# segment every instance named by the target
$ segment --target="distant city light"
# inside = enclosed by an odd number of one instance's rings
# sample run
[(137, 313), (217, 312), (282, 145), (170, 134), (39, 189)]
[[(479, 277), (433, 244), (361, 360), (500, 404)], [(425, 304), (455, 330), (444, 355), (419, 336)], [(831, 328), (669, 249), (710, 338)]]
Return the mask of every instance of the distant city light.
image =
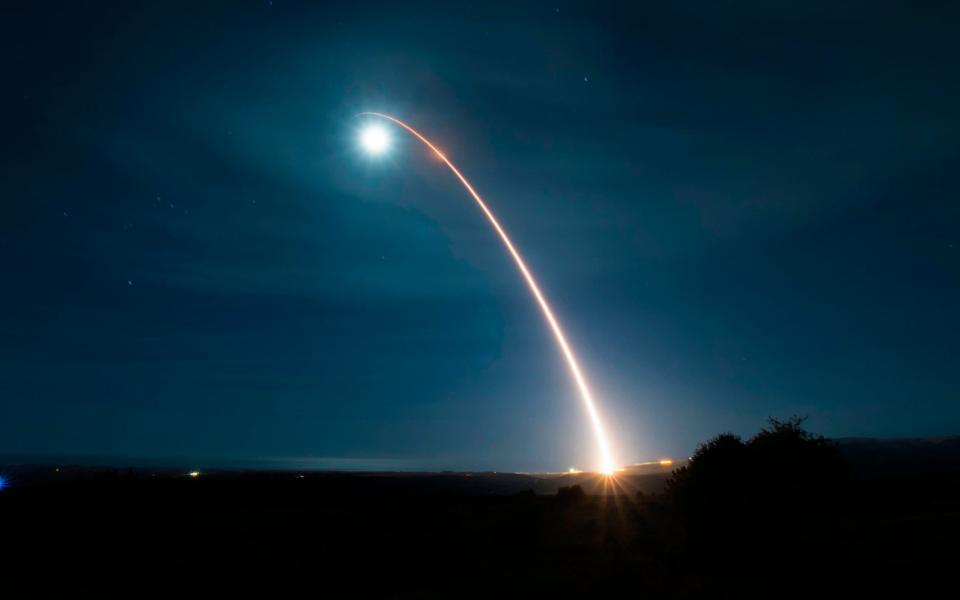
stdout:
[(200, 476), (200, 472), (198, 471), (192, 471), (188, 473), (191, 478), (196, 478)]

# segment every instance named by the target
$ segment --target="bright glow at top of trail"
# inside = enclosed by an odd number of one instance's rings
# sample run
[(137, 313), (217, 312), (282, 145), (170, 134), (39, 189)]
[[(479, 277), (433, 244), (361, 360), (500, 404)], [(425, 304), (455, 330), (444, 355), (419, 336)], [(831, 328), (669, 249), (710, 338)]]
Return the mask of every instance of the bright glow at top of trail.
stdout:
[(361, 144), (366, 152), (376, 155), (381, 154), (387, 150), (390, 144), (390, 137), (385, 128), (375, 125), (369, 125), (361, 131), (360, 140)]

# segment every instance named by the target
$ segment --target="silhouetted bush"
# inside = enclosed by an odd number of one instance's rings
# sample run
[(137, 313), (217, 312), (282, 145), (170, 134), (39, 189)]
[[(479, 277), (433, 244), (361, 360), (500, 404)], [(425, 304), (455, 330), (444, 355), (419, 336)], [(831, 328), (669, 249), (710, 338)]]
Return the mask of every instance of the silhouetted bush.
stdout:
[(575, 485), (571, 486), (563, 486), (558, 489), (557, 494), (557, 500), (562, 503), (567, 504), (571, 504), (581, 502), (585, 497), (585, 493), (580, 485)]
[(729, 514), (743, 504), (748, 494), (749, 465), (748, 449), (739, 436), (729, 433), (723, 433), (698, 447), (688, 465), (676, 470), (667, 484), (667, 496), (678, 510), (686, 516), (697, 518), (709, 518), (716, 514)]
[(799, 517), (801, 513), (810, 514), (827, 500), (843, 492), (847, 471), (844, 461), (838, 450), (825, 438), (809, 433), (802, 428), (802, 419), (796, 417), (783, 421), (771, 418), (767, 427), (745, 442), (736, 435), (724, 433), (697, 448), (688, 465), (674, 472), (666, 488), (666, 499), (694, 532), (708, 530), (715, 536), (724, 531), (739, 536), (767, 531), (780, 516)]
[(809, 433), (801, 427), (803, 419), (794, 417), (784, 421), (770, 418), (768, 427), (763, 429), (747, 443), (752, 468), (757, 474), (756, 498), (766, 501), (792, 504), (818, 502), (842, 492), (848, 473), (846, 463), (836, 446), (824, 437)]

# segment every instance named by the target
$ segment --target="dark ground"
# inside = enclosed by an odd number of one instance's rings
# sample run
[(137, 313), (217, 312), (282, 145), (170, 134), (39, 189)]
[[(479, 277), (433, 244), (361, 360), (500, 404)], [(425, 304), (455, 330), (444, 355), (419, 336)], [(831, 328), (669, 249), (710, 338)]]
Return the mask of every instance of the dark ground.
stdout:
[[(799, 510), (765, 512), (761, 524), (722, 523), (705, 539), (653, 492), (663, 488), (664, 474), (620, 476), (616, 487), (605, 488), (597, 476), (545, 477), (504, 474), (370, 474), (267, 472), (210, 472), (193, 479), (178, 471), (2, 467), (10, 485), (0, 493), (0, 597), (40, 597), (51, 591), (71, 597), (91, 592), (128, 597), (209, 597), (226, 595), (264, 597), (595, 597), (605, 594), (668, 597), (797, 596), (853, 598), (898, 591), (914, 597), (941, 584), (952, 590), (960, 527), (960, 478), (949, 461), (933, 470), (920, 468), (859, 477), (853, 486), (826, 505)], [(589, 493), (556, 489), (561, 485), (580, 482)], [(861, 441), (858, 450), (877, 458)]]

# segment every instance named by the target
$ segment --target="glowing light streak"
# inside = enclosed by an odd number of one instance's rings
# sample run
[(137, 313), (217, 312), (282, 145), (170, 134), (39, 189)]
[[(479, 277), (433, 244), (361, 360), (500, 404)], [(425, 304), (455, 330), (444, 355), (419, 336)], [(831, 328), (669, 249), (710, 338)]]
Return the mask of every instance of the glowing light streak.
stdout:
[(493, 227), (512, 257), (538, 304), (555, 338), (577, 387), (589, 417), (600, 456), (600, 472), (605, 475), (613, 475), (615, 470), (605, 430), (589, 387), (563, 331), (552, 310), (535, 279), (505, 231), (481, 197), (451, 161), (430, 141), (411, 126), (396, 118), (386, 114), (374, 112), (362, 112), (359, 116), (372, 116), (388, 120), (403, 128), (427, 146), (456, 176), (478, 205)]

